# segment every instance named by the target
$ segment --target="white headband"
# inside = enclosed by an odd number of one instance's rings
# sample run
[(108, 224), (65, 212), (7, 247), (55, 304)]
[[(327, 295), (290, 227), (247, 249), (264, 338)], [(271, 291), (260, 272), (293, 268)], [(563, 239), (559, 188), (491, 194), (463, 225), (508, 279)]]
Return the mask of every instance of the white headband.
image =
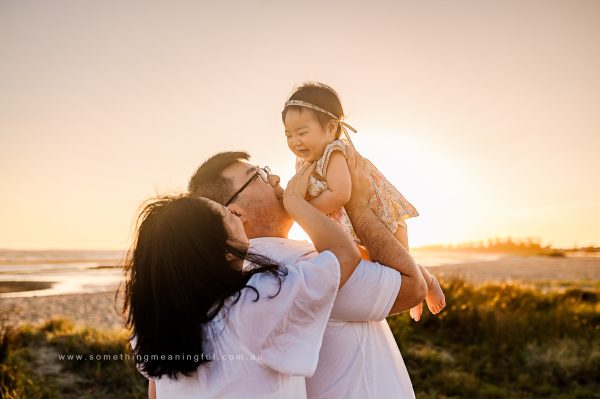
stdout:
[(354, 146), (350, 137), (346, 129), (347, 128), (351, 130), (351, 131), (355, 133), (358, 131), (348, 124), (342, 121), (336, 116), (332, 113), (326, 110), (311, 103), (299, 100), (289, 100), (284, 104), (284, 109), (289, 106), (298, 106), (312, 109), (318, 111), (327, 115), (331, 117), (339, 123), (347, 139), (352, 147)]

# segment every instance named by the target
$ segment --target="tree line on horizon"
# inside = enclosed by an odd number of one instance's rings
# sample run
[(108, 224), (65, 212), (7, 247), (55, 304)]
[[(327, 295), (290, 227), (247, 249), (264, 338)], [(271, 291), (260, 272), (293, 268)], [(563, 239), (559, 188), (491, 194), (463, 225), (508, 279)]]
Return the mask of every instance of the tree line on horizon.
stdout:
[(462, 251), (485, 252), (516, 253), (549, 255), (560, 256), (567, 252), (600, 252), (600, 247), (590, 246), (585, 247), (563, 248), (556, 248), (551, 245), (543, 245), (540, 239), (536, 238), (528, 237), (524, 239), (514, 239), (510, 236), (506, 238), (491, 238), (484, 240), (474, 241), (456, 244), (437, 244), (422, 246), (414, 249), (425, 250), (451, 250)]

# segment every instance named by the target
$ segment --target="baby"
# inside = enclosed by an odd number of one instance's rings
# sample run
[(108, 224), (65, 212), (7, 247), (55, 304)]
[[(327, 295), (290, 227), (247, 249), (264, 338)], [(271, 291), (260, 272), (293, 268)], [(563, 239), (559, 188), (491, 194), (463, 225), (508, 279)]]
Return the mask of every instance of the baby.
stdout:
[[(359, 247), (364, 258), (368, 258), (368, 252), (362, 247), (344, 208), (351, 196), (351, 179), (346, 160), (346, 148), (353, 145), (346, 129), (355, 130), (343, 121), (344, 113), (339, 97), (333, 89), (325, 84), (308, 82), (296, 89), (285, 105), (282, 115), (288, 146), (297, 157), (296, 170), (305, 162), (316, 162), (314, 175), (309, 178), (308, 194), (311, 204), (334, 220), (340, 223), (345, 232), (352, 237)], [(408, 218), (418, 216), (418, 212), (400, 193), (371, 163), (367, 161), (372, 181), (372, 191), (370, 206), (374, 212), (408, 251), (407, 227), (404, 220)], [(428, 288), (426, 299), (429, 310), (435, 315), (445, 307), (445, 297), (436, 278), (423, 267), (419, 266)], [(415, 321), (420, 319), (422, 311), (422, 303), (409, 311)], [(343, 132), (347, 140), (340, 139)]]

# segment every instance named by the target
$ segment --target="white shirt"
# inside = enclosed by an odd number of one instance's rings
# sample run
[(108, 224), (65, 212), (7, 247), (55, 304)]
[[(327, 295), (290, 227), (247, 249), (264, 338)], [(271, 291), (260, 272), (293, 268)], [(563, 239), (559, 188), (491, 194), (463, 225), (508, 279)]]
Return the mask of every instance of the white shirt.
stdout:
[(306, 398), (305, 378), (311, 376), (316, 368), (325, 327), (331, 311), (339, 283), (340, 273), (338, 260), (331, 252), (326, 251), (313, 258), (287, 266), (288, 274), (283, 281), (279, 294), (270, 298), (279, 289), (276, 280), (267, 273), (254, 274), (248, 283), (260, 292), (260, 299), (256, 301), (256, 293), (250, 289), (242, 289), (240, 299), (235, 303), (229, 302), (209, 324), (205, 330), (208, 334), (205, 344), (207, 356), (212, 356), (210, 362), (203, 364), (189, 377), (181, 376), (175, 381), (165, 376), (155, 380), (158, 398), (297, 398)]
[[(401, 285), (401, 274), (395, 270), (372, 262), (363, 260), (343, 287), (339, 289), (325, 333), (315, 374), (306, 380), (308, 398), (313, 399), (329, 398), (360, 399), (411, 398), (415, 397), (409, 375), (395, 340), (385, 319), (394, 303)], [(250, 250), (269, 257), (274, 260), (287, 265), (296, 263), (318, 256), (314, 246), (308, 242), (269, 237), (264, 237), (250, 240)]]

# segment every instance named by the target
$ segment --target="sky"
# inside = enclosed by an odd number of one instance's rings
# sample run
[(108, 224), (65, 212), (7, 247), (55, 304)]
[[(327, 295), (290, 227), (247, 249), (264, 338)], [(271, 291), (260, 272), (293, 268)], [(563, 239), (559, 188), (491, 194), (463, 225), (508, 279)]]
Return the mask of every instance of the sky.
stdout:
[(202, 161), (220, 150), (247, 150), (256, 164), (269, 165), (286, 183), (293, 173), (294, 159), (286, 144), (279, 112), (295, 86), (307, 80), (326, 82), (340, 94), (348, 122), (360, 131), (353, 138), (356, 148), (371, 160), (420, 212), (420, 217), (408, 221), (411, 246), (481, 240), (493, 237), (534, 238), (555, 246), (600, 245), (600, 1), (592, 0), (464, 1), (228, 1), (16, 1), (0, 0), (0, 249), (122, 249), (130, 245), (140, 204), (153, 195), (184, 192), (189, 178)]

